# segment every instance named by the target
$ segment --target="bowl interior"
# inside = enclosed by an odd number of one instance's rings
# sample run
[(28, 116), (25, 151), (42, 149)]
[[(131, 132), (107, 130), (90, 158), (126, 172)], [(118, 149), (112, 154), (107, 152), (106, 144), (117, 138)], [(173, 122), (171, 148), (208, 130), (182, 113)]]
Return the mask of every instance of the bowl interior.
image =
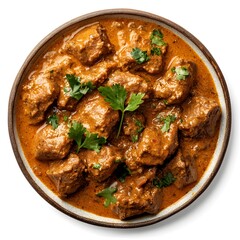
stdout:
[[(229, 95), (226, 83), (220, 69), (214, 59), (204, 45), (191, 34), (180, 26), (166, 19), (149, 13), (128, 9), (114, 9), (110, 10), (96, 12), (79, 17), (61, 26), (51, 33), (39, 43), (26, 59), (15, 80), (9, 100), (9, 132), (12, 145), (16, 158), (21, 169), (27, 179), (37, 192), (47, 201), (61, 211), (79, 220), (98, 225), (113, 227), (138, 227), (154, 223), (162, 220), (174, 214), (183, 209), (196, 199), (208, 186), (216, 174), (222, 162), (227, 146), (230, 133), (231, 123), (231, 111)], [(16, 128), (15, 113), (15, 103), (17, 100), (20, 87), (23, 81), (27, 76), (31, 68), (42, 54), (48, 49), (48, 47), (62, 35), (81, 27), (97, 21), (100, 19), (113, 18), (127, 18), (140, 19), (149, 22), (153, 22), (173, 32), (189, 44), (194, 51), (199, 55), (207, 67), (213, 78), (219, 98), (220, 103), (222, 110), (222, 116), (218, 141), (217, 146), (212, 159), (207, 169), (199, 182), (186, 195), (176, 202), (156, 215), (152, 216), (144, 216), (125, 221), (98, 216), (75, 207), (65, 202), (49, 190), (36, 176), (29, 165), (23, 153)]]

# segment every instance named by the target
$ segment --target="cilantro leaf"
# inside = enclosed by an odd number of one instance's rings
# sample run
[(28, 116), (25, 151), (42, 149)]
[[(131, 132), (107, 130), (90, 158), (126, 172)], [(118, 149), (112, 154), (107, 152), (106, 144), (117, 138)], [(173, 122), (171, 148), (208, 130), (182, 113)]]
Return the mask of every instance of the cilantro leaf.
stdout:
[(139, 137), (139, 135), (144, 129), (145, 128), (141, 121), (137, 119), (135, 119), (135, 126), (137, 126), (137, 128), (134, 134), (132, 135), (131, 136), (132, 143), (133, 141), (134, 143), (138, 141)]
[(100, 169), (101, 168), (101, 164), (97, 163), (94, 163), (92, 167), (94, 169)]
[(141, 64), (148, 61), (150, 59), (148, 55), (147, 56), (147, 51), (142, 51), (141, 49), (137, 48), (133, 48), (131, 54), (132, 58), (134, 58), (138, 64)]
[(57, 115), (55, 114), (52, 115), (47, 118), (47, 123), (51, 125), (53, 126), (51, 127), (55, 130), (58, 126), (59, 124), (59, 120)]
[(169, 186), (174, 183), (174, 182), (176, 179), (171, 172), (169, 172), (165, 174), (161, 179), (155, 178), (153, 180), (153, 185), (159, 188), (161, 188)]
[(185, 80), (189, 75), (190, 74), (187, 68), (185, 67), (175, 67), (171, 68), (171, 71), (174, 73), (176, 73), (176, 79), (179, 80)]
[(109, 103), (111, 107), (115, 110), (120, 110), (122, 113), (120, 122), (118, 130), (117, 137), (118, 139), (121, 130), (124, 117), (124, 113), (127, 111), (135, 111), (138, 107), (139, 109), (139, 105), (143, 103), (142, 97), (143, 98), (145, 94), (143, 93), (132, 94), (130, 98), (129, 102), (126, 108), (125, 107), (125, 102), (127, 97), (127, 93), (124, 87), (119, 84), (114, 84), (113, 86), (109, 87), (110, 86), (102, 87), (102, 86), (98, 88), (99, 92), (103, 96), (105, 101)]
[(76, 121), (73, 121), (68, 133), (69, 137), (70, 138), (76, 141), (78, 147), (77, 148), (77, 152), (82, 148), (84, 148), (96, 151), (97, 152), (99, 152), (101, 148), (102, 145), (106, 143), (106, 139), (103, 137), (98, 137), (98, 134), (93, 134), (87, 131), (85, 127), (80, 123)]
[(170, 129), (171, 122), (172, 123), (176, 120), (176, 116), (174, 115), (168, 115), (168, 116), (164, 118), (162, 117), (160, 117), (160, 121), (165, 123), (163, 125), (162, 127), (161, 130), (164, 134), (164, 132), (168, 132)]
[(116, 203), (117, 201), (117, 200), (113, 195), (117, 190), (117, 188), (115, 187), (110, 187), (106, 188), (100, 192), (96, 194), (97, 196), (105, 198), (104, 206), (107, 207), (112, 203)]
[(154, 29), (151, 34), (150, 36), (151, 44), (154, 44), (158, 46), (165, 46), (166, 44), (163, 39), (163, 35), (161, 31), (157, 29)]
[(119, 165), (115, 171), (115, 174), (117, 178), (120, 182), (125, 182), (125, 179), (126, 177), (131, 175), (132, 174), (130, 170), (125, 163), (123, 163)]
[(70, 96), (76, 99), (77, 100), (79, 100), (91, 90), (95, 88), (92, 84), (91, 82), (83, 83), (79, 82), (81, 81), (81, 78), (76, 76), (73, 74), (66, 74), (66, 79), (67, 79), (71, 89), (70, 90), (66, 88), (64, 90), (65, 92), (69, 92)]
[(151, 55), (155, 55), (160, 56), (162, 53), (160, 48), (154, 47), (151, 49)]

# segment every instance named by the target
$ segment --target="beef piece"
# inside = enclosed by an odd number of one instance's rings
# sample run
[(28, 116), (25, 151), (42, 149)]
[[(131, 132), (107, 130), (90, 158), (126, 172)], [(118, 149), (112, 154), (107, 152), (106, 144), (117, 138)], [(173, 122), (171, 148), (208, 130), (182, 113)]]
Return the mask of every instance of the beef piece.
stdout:
[[(138, 69), (140, 70), (144, 70), (149, 73), (152, 74), (160, 73), (162, 69), (163, 65), (163, 57), (166, 51), (167, 47), (167, 45), (159, 46), (158, 48), (160, 49), (161, 53), (162, 54), (158, 55), (150, 56), (151, 55), (151, 51), (152, 47), (150, 39), (150, 34), (152, 33), (146, 32), (143, 28), (139, 28), (137, 29), (132, 29), (129, 34), (123, 31), (119, 31), (118, 37), (120, 48), (117, 52), (116, 55), (116, 60), (118, 63), (119, 67), (123, 69), (125, 71), (128, 69), (132, 69), (133, 67), (136, 71)], [(148, 61), (142, 64), (138, 64), (131, 54), (134, 48), (138, 48), (143, 51), (147, 51), (148, 57), (149, 55), (150, 57)]]
[(111, 86), (115, 84), (119, 84), (123, 86), (126, 90), (128, 93), (128, 98), (129, 98), (131, 93), (145, 93), (144, 99), (149, 97), (148, 94), (149, 88), (148, 84), (146, 80), (137, 75), (132, 74), (129, 72), (124, 72), (117, 70), (119, 71), (116, 71), (109, 76), (109, 81), (108, 79), (107, 85)]
[(194, 97), (186, 103), (183, 107), (182, 120), (182, 122), (179, 127), (183, 135), (189, 137), (193, 137), (201, 135), (208, 136), (213, 136), (214, 134), (217, 123), (221, 115), (221, 110), (219, 104), (215, 101), (214, 100), (203, 97)]
[[(175, 57), (170, 64), (167, 71), (164, 76), (156, 81), (153, 87), (153, 91), (155, 98), (165, 99), (168, 104), (178, 104), (182, 102), (187, 98), (192, 87), (194, 82), (195, 75), (196, 69), (195, 64), (194, 64), (179, 57)], [(184, 79), (180, 79), (181, 77), (176, 73), (181, 73), (181, 69), (183, 69), (187, 70), (188, 74), (189, 75), (182, 75)]]
[(57, 84), (54, 80), (52, 80), (50, 76), (52, 74), (49, 72), (40, 72), (40, 73), (32, 77), (32, 78), (23, 88), (23, 92), (22, 96), (23, 102), (24, 113), (29, 117), (31, 124), (36, 124), (44, 120), (45, 113), (48, 108), (54, 101), (57, 97), (59, 92), (59, 88)]
[(151, 169), (145, 170), (145, 172), (141, 174), (138, 174), (126, 177), (125, 182), (121, 183), (118, 183), (117, 187), (117, 191), (114, 195), (117, 200), (116, 204), (112, 205), (114, 212), (118, 215), (120, 219), (124, 219), (145, 213), (153, 214), (157, 214), (160, 210), (161, 205), (162, 201), (162, 191), (159, 189), (153, 186), (152, 182), (154, 177), (155, 177), (156, 169)]
[(103, 181), (112, 175), (113, 171), (117, 168), (119, 162), (123, 159), (123, 155), (121, 151), (117, 148), (113, 146), (103, 146), (98, 154), (97, 152), (90, 150), (80, 150), (79, 155), (80, 159), (83, 160), (83, 161), (87, 168), (87, 170), (90, 175), (92, 179), (100, 182)]
[(130, 136), (132, 142), (137, 142), (139, 138), (140, 133), (144, 130), (145, 126), (145, 119), (143, 114), (136, 112), (127, 112), (125, 115), (123, 123), (123, 130), (124, 134)]
[[(146, 127), (143, 132), (138, 144), (136, 153), (137, 157), (135, 157), (135, 161), (140, 164), (153, 166), (154, 165), (162, 165), (166, 158), (167, 158), (173, 154), (178, 146), (178, 121), (180, 109), (174, 108), (167, 108), (158, 114), (158, 116), (153, 120), (153, 124)], [(169, 129), (166, 127), (169, 123)]]
[(92, 91), (94, 92), (88, 94), (82, 99), (78, 105), (75, 113), (73, 114), (72, 119), (82, 123), (85, 128), (90, 132), (93, 133), (97, 133), (99, 136), (107, 138), (110, 134), (114, 126), (115, 126), (119, 119), (119, 115), (118, 111), (113, 110), (109, 104), (104, 99), (100, 94), (98, 91)]
[(56, 187), (57, 191), (60, 196), (61, 197), (65, 197), (70, 194), (75, 192), (76, 191), (82, 186), (84, 185), (86, 181), (85, 178), (84, 173), (85, 167), (83, 163), (76, 154), (70, 154), (68, 158), (67, 159), (54, 161), (50, 166), (46, 173), (48, 177), (49, 177)]
[(167, 166), (167, 170), (166, 168), (165, 171), (170, 171), (173, 175), (175, 179), (174, 183), (176, 187), (180, 189), (187, 185), (192, 183), (196, 181), (198, 176), (197, 171), (196, 163), (194, 158), (191, 158), (189, 155), (185, 156), (184, 157), (180, 149), (177, 153), (176, 155), (170, 162)]
[(63, 122), (54, 130), (52, 126), (51, 125), (47, 125), (42, 128), (38, 131), (37, 132), (35, 136), (35, 142), (36, 150), (35, 155), (36, 159), (45, 161), (46, 160), (51, 160), (62, 159), (67, 156), (68, 152), (69, 153), (72, 142), (72, 141), (68, 136), (69, 128), (67, 124), (68, 123)]
[(73, 38), (67, 41), (64, 46), (64, 50), (69, 54), (72, 55), (78, 59), (84, 65), (90, 66), (92, 65), (102, 57), (106, 55), (112, 51), (112, 46), (110, 42), (109, 41), (105, 28), (98, 23), (93, 25), (92, 25), (81, 30), (73, 36)]

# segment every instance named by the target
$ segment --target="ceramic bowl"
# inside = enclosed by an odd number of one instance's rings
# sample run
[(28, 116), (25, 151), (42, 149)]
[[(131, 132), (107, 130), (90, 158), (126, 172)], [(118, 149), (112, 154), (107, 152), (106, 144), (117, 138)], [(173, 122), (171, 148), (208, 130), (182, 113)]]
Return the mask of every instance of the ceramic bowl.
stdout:
[[(218, 65), (212, 56), (203, 44), (190, 33), (186, 30), (178, 25), (162, 17), (153, 14), (131, 9), (114, 9), (110, 10), (105, 10), (92, 13), (74, 19), (61, 26), (52, 32), (47, 36), (37, 45), (26, 59), (17, 76), (13, 85), (9, 101), (9, 111), (8, 116), (9, 128), (9, 132), (13, 150), (15, 154), (18, 163), (24, 175), (35, 190), (47, 201), (55, 207), (66, 214), (79, 220), (93, 224), (111, 227), (126, 228), (143, 226), (155, 223), (161, 221), (182, 210), (196, 200), (199, 196), (209, 185), (218, 171), (223, 159), (227, 147), (230, 134), (231, 122), (231, 109), (228, 91), (226, 83)], [(197, 185), (193, 188), (184, 196), (179, 200), (156, 215), (148, 215), (124, 221), (98, 216), (75, 207), (65, 202), (50, 191), (36, 176), (30, 167), (21, 148), (18, 134), (16, 130), (15, 115), (15, 104), (17, 95), (24, 78), (29, 74), (29, 71), (34, 63), (49, 46), (54, 41), (64, 33), (102, 19), (113, 18), (127, 18), (140, 19), (146, 21), (153, 22), (172, 31), (190, 45), (195, 52), (199, 55), (206, 65), (213, 78), (218, 94), (222, 111), (222, 115), (220, 127), (220, 132), (216, 149), (213, 157), (207, 169)]]

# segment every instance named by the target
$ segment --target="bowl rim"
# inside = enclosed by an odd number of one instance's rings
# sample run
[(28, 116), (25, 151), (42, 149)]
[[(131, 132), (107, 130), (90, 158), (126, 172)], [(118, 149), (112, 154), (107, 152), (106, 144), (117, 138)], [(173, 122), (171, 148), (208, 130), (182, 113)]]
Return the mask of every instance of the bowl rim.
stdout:
[[(205, 191), (212, 181), (219, 170), (224, 158), (227, 148), (230, 136), (232, 115), (231, 110), (231, 103), (229, 93), (225, 79), (216, 61), (208, 50), (195, 36), (179, 25), (161, 16), (152, 13), (134, 9), (122, 8), (117, 8), (115, 9), (111, 9), (101, 10), (85, 14), (75, 18), (63, 24), (54, 30), (40, 41), (33, 49), (27, 57), (17, 75), (13, 84), (9, 98), (8, 109), (8, 127), (9, 135), (13, 151), (18, 164), (23, 174), (31, 185), (37, 192), (42, 197), (55, 208), (68, 215), (78, 220), (92, 224), (106, 227), (121, 228), (132, 228), (145, 226), (159, 222), (171, 216), (184, 209), (194, 201)], [(180, 33), (196, 45), (207, 59), (215, 71), (221, 86), (226, 106), (226, 127), (223, 142), (223, 146), (218, 156), (217, 164), (215, 165), (210, 177), (206, 180), (200, 190), (189, 200), (185, 202), (173, 211), (164, 216), (137, 223), (124, 221), (120, 224), (100, 221), (78, 215), (64, 208), (48, 196), (37, 184), (32, 178), (24, 164), (20, 154), (18, 144), (15, 136), (18, 135), (14, 122), (14, 114), (15, 110), (14, 105), (18, 89), (21, 84), (21, 79), (29, 64), (37, 53), (40, 52), (44, 45), (48, 43), (61, 32), (81, 22), (90, 21), (99, 17), (113, 17), (120, 16), (124, 17), (124, 15), (129, 17), (142, 18), (161, 23), (174, 29)]]

